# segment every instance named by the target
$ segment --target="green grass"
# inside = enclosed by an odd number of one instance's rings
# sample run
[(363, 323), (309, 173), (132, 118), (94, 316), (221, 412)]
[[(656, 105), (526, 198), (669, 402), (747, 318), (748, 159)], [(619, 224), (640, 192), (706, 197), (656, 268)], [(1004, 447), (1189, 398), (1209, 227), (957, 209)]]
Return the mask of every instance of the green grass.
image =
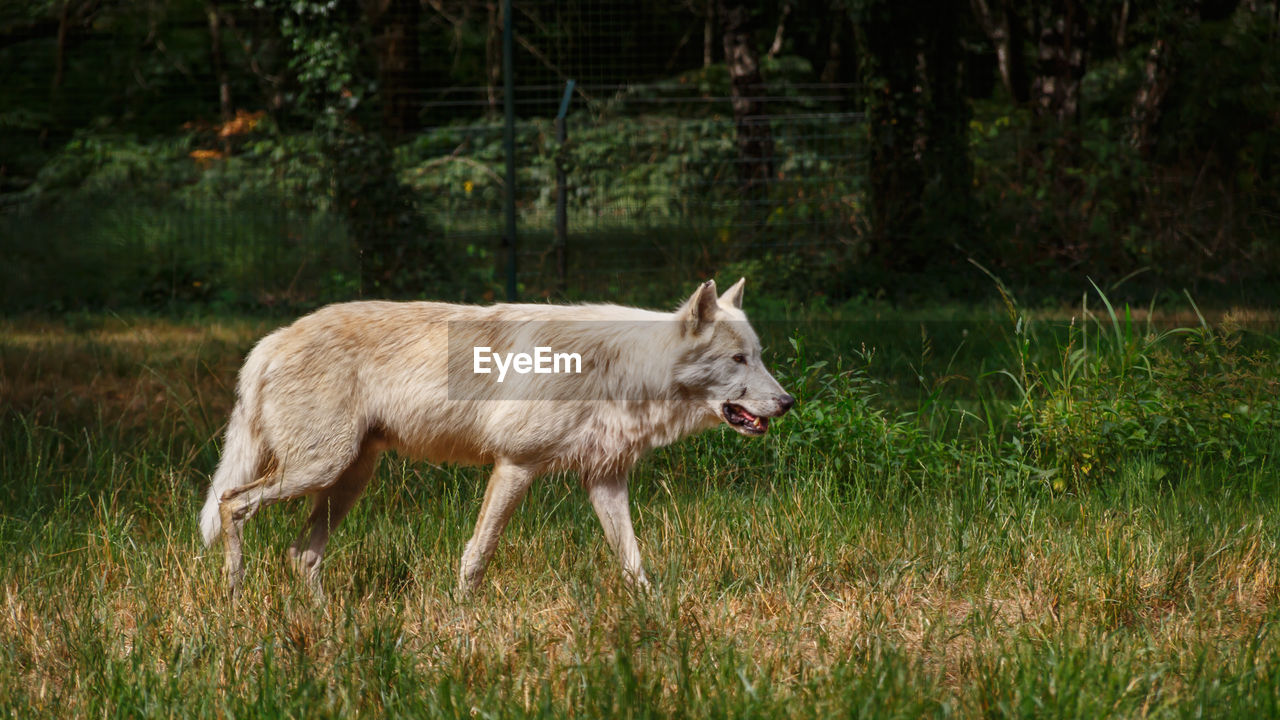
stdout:
[[(1280, 713), (1280, 484), (1273, 464), (1275, 345), (1265, 334), (1241, 340), (1227, 328), (1193, 339), (1128, 332), (1104, 312), (1068, 330), (1023, 334), (974, 312), (971, 327), (1001, 328), (979, 338), (886, 310), (882, 323), (800, 324), (796, 345), (774, 340), (776, 367), (803, 403), (760, 441), (715, 431), (655, 453), (633, 474), (632, 513), (656, 594), (638, 597), (627, 590), (576, 478), (556, 476), (538, 482), (506, 531), (479, 596), (461, 603), (452, 594), (457, 561), (479, 507), (485, 473), (385, 458), (372, 488), (336, 535), (326, 560), (327, 605), (318, 608), (283, 564), (283, 551), (305, 516), (301, 503), (272, 505), (247, 524), (247, 583), (237, 604), (224, 597), (219, 551), (200, 546), (195, 518), (218, 448), (239, 357), (273, 322), (234, 318), (204, 323), (83, 316), (68, 321), (6, 320), (0, 327), (0, 707), (12, 717), (827, 717), (1273, 717)], [(1070, 384), (1050, 372), (1072, 358), (1085, 325), (1096, 333)], [(1231, 392), (1251, 408), (1241, 419), (1207, 420)], [(1164, 433), (1170, 422), (1185, 422), (1195, 433)]]
[(341, 221), (321, 213), (304, 214), (268, 204), (190, 203), (114, 197), (94, 202), (84, 201), (0, 218), (0, 250), (12, 261), (0, 269), (0, 307), (9, 310), (60, 311), (107, 307), (182, 308), (197, 302), (233, 307), (249, 304), (274, 306), (311, 302), (327, 293), (348, 292), (358, 284), (358, 259)]

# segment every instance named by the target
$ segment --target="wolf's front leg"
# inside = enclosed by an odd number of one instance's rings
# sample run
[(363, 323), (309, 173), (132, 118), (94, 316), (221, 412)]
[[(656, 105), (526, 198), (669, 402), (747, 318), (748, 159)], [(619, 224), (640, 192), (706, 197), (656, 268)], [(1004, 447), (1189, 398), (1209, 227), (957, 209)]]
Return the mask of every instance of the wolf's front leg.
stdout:
[(614, 475), (587, 479), (587, 489), (590, 500), (602, 525), (607, 541), (617, 555), (627, 580), (637, 587), (647, 590), (651, 588), (644, 572), (629, 510), (627, 475), (625, 472)]
[(499, 459), (491, 476), (473, 535), (466, 545), (460, 565), (458, 589), (461, 596), (466, 597), (475, 590), (483, 576), (501, 533), (535, 476), (534, 470)]

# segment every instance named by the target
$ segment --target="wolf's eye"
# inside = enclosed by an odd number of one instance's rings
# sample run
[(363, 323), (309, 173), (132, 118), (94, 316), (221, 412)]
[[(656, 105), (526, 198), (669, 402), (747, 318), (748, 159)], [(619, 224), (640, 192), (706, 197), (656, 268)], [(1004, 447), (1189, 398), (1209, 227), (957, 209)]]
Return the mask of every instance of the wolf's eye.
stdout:
[(732, 359), (737, 363), (742, 364), (746, 364), (747, 361), (745, 355), (741, 354), (735, 354)]

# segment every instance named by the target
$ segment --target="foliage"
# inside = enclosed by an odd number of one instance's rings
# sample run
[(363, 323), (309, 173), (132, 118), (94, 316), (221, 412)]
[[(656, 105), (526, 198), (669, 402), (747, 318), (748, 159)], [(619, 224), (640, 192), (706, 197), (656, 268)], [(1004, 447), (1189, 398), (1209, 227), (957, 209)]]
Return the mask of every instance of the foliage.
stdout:
[(340, 129), (376, 88), (361, 70), (359, 54), (362, 43), (358, 4), (344, 0), (326, 0), (322, 2), (294, 2), (290, 0), (254, 0), (252, 6), (273, 16), (286, 49), (287, 67), (296, 80), (296, 97), (291, 105), (307, 123), (331, 130)]
[[(562, 148), (554, 139), (553, 123), (539, 118), (516, 125), (516, 144), (522, 156), (518, 166), (518, 208), (528, 219), (544, 218), (554, 209), (556, 164), (568, 171), (570, 222), (579, 225), (655, 225), (670, 222), (695, 222), (736, 236), (733, 177), (735, 161), (733, 123), (727, 118), (675, 118), (663, 115), (621, 116), (605, 126), (591, 122), (587, 112), (569, 116), (569, 139)], [(502, 130), (500, 124), (453, 125), (427, 131), (397, 153), (397, 163), (409, 184), (422, 195), (437, 198), (443, 213), (449, 216), (492, 216), (502, 210)], [(858, 209), (849, 199), (856, 194), (855, 178), (832, 182), (831, 175), (851, 176), (854, 171), (847, 162), (856, 155), (856, 141), (846, 140), (842, 147), (815, 145), (801, 122), (787, 132), (781, 127), (774, 139), (788, 159), (778, 167), (783, 180), (774, 184), (773, 213), (764, 220), (768, 231), (779, 240), (801, 235), (805, 222), (835, 215), (851, 223)]]
[(1152, 243), (1145, 238), (1146, 230), (1134, 214), (1134, 206), (1142, 206), (1145, 165), (1138, 153), (1119, 133), (1121, 128), (1106, 118), (1086, 122), (1077, 145), (1068, 144), (1060, 131), (1035, 129), (1030, 113), (986, 105), (970, 125), (979, 205), (984, 206), (991, 236), (968, 243), (970, 252), (1012, 275), (1055, 274), (1060, 268), (1071, 267), (1109, 277), (1152, 260)]
[[(697, 100), (728, 97), (731, 92), (731, 82), (728, 69), (724, 63), (715, 63), (644, 83), (630, 86), (613, 96), (599, 99), (593, 103), (593, 110), (602, 113), (630, 115), (651, 114), (651, 107), (655, 102), (673, 106), (670, 111), (662, 114), (680, 117), (712, 117), (722, 114), (723, 108)], [(761, 75), (767, 79), (770, 96), (775, 102), (781, 101), (800, 110), (810, 110), (820, 108), (807, 87), (814, 75), (813, 65), (807, 58), (794, 55), (764, 56), (759, 59)]]
[(86, 132), (69, 143), (41, 171), (16, 212), (0, 217), (6, 254), (16, 261), (0, 270), (8, 279), (0, 304), (9, 309), (63, 310), (81, 307), (158, 307), (197, 303), (221, 306), (303, 304), (350, 296), (358, 287), (358, 262), (343, 219), (335, 215), (336, 203), (327, 186), (330, 171), (314, 137), (276, 135), (262, 129), (236, 139), (237, 154), (225, 155), (207, 130), (197, 129), (175, 140), (143, 143), (134, 138)]
[(1131, 308), (1115, 309), (1106, 295), (1097, 291), (1106, 313), (1094, 315), (1083, 302), (1079, 324), (1074, 319), (1063, 332), (1036, 322), (1010, 304), (1017, 331), (1008, 341), (1016, 365), (999, 373), (1016, 384), (1019, 394), (1011, 418), (1014, 422), (1012, 439), (1027, 451), (1029, 459), (1075, 483), (1107, 484), (1135, 457), (1150, 458), (1152, 478), (1176, 477), (1176, 469), (1202, 463), (1221, 463), (1245, 471), (1269, 466), (1280, 432), (1280, 374), (1276, 373), (1273, 339), (1249, 333), (1229, 314), (1216, 329), (1201, 320), (1201, 326), (1160, 329), (1150, 322), (1135, 322)]
[(1140, 45), (1116, 58), (1092, 63), (1083, 81), (1085, 106), (1079, 124), (1069, 128), (1037, 127), (1027, 109), (1011, 108), (1003, 97), (977, 103), (970, 134), (979, 201), (989, 233), (970, 244), (972, 255), (998, 266), (1006, 276), (1060, 274), (1066, 268), (1073, 282), (1085, 274), (1113, 279), (1147, 271), (1154, 282), (1223, 284), (1229, 277), (1263, 282), (1274, 266), (1274, 215), (1280, 195), (1270, 180), (1280, 147), (1265, 129), (1272, 126), (1280, 91), (1274, 84), (1250, 79), (1271, 76), (1279, 55), (1273, 42), (1274, 24), (1256, 13), (1241, 11), (1222, 21), (1191, 24), (1183, 17), (1168, 40), (1175, 67), (1150, 153), (1134, 144), (1131, 108), (1147, 69), (1150, 46)]
[(360, 246), (364, 292), (375, 296), (447, 297), (470, 298), (489, 276), (489, 269), (475, 269), (457, 246), (445, 243), (427, 210), (427, 196), (418, 193), (395, 172), (392, 151), (382, 139), (365, 134), (346, 132), (330, 137), (329, 150), (335, 165), (335, 196), (346, 215)]
[[(724, 104), (730, 75), (713, 50), (707, 63), (695, 39), (707, 26), (702, 5), (537, 7), (517, 3), (520, 102), (517, 207), (530, 269), (520, 279), (537, 296), (558, 285), (546, 280), (557, 166), (568, 170), (570, 238), (583, 252), (572, 254), (583, 295), (673, 272), (763, 271), (780, 294), (843, 299), (865, 293), (898, 297), (975, 295), (984, 287), (966, 257), (997, 269), (1023, 292), (1048, 294), (1077, 285), (1085, 275), (1111, 281), (1139, 273), (1125, 291), (1190, 284), (1198, 296), (1232, 294), (1240, 281), (1254, 300), (1269, 292), (1280, 258), (1272, 239), (1280, 228), (1280, 146), (1273, 131), (1277, 107), (1275, 17), (1263, 5), (1158, 3), (1133, 9), (1127, 20), (1100, 3), (1085, 3), (1088, 47), (1077, 123), (1044, 123), (1010, 95), (981, 91), (995, 82), (995, 41), (960, 4), (949, 21), (922, 5), (863, 0), (835, 3), (805, 2), (751, 6), (758, 45), (780, 37), (777, 55), (761, 55), (777, 156), (767, 195), (744, 199), (737, 191), (735, 135)], [(0, 205), (20, 238), (41, 236), (20, 226), (29, 205), (69, 207), (124, 188), (164, 207), (280, 205), (316, 224), (342, 220), (360, 271), (336, 270), (349, 294), (484, 298), (500, 240), (502, 134), (495, 123), (494, 18), (482, 6), (448, 2), (420, 7), (422, 123), (435, 126), (394, 146), (384, 137), (378, 63), (382, 29), (375, 5), (344, 0), (207, 4), (191, 0), (123, 3), (21, 2), (0, 13)], [(1170, 81), (1148, 146), (1132, 139), (1135, 103), (1148, 84), (1149, 59), (1158, 47), (1169, 47)], [(568, 76), (580, 79), (564, 147), (554, 141), (552, 90)], [(1055, 10), (1045, 3), (988, 2), (1026, 32)], [(231, 110), (258, 123), (251, 131), (225, 134)], [(210, 45), (209, 8), (222, 19), (218, 47)], [(66, 33), (62, 56), (53, 51), (60, 25)], [(852, 86), (854, 64), (867, 82)], [(217, 105), (224, 89), (232, 106)]]

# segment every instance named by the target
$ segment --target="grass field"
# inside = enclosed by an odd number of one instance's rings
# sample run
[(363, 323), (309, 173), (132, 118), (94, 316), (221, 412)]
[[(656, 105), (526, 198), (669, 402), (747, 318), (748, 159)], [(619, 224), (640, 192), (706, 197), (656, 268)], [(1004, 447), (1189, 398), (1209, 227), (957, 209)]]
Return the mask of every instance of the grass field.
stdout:
[(0, 321), (0, 708), (11, 717), (853, 717), (1280, 717), (1280, 476), (1273, 459), (1280, 421), (1276, 335), (1241, 330), (1241, 312), (1201, 322), (1190, 310), (1164, 331), (1097, 303), (1096, 314), (1054, 326), (996, 308), (930, 327), (916, 315), (886, 311), (878, 323), (808, 324), (773, 344), (777, 370), (802, 403), (761, 441), (715, 431), (654, 454), (633, 473), (632, 507), (655, 594), (641, 597), (628, 591), (575, 477), (550, 477), (536, 484), (504, 536), (479, 595), (463, 603), (451, 596), (457, 562), (479, 507), (485, 473), (385, 458), (371, 490), (336, 535), (326, 559), (327, 605), (318, 608), (282, 562), (305, 514), (301, 502), (270, 506), (246, 526), (246, 589), (233, 606), (222, 589), (220, 551), (202, 548), (194, 519), (218, 452), (238, 362), (256, 338), (279, 322), (259, 319), (172, 320), (99, 316)]

